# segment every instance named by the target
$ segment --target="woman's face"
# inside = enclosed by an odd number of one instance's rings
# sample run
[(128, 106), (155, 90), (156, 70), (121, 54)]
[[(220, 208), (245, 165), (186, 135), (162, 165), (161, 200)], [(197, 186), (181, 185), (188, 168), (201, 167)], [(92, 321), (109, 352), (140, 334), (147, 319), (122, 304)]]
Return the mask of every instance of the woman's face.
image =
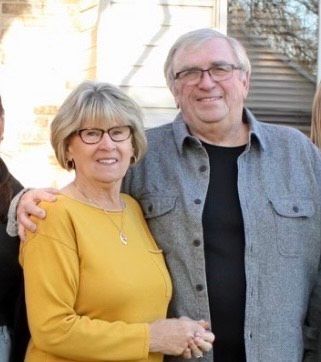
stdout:
[[(68, 151), (67, 155), (69, 159), (73, 159), (75, 164), (76, 174), (76, 178), (85, 182), (101, 184), (119, 183), (120, 184), (127, 171), (134, 153), (132, 143), (132, 136), (130, 135), (126, 140), (118, 142), (112, 140), (109, 134), (106, 131), (99, 142), (94, 144), (88, 144), (84, 143), (78, 134), (72, 136), (69, 142)], [(83, 128), (87, 128), (85, 124)], [(90, 125), (90, 129), (94, 126)]]

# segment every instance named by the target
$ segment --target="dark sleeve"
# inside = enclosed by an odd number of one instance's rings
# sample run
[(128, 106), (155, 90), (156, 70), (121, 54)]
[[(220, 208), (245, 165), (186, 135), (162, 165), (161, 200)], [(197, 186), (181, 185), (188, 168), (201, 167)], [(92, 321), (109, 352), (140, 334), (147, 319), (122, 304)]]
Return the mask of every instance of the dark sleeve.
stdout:
[(25, 300), (25, 295), (23, 279), (21, 277), (21, 282), (17, 299), (16, 301), (14, 317), (13, 326), (12, 342), (10, 358), (10, 362), (23, 362), (24, 360), (27, 347), (30, 338), (30, 334), (27, 321), (26, 305)]
[[(12, 343), (10, 357), (10, 362), (23, 362), (25, 358), (26, 349), (30, 338), (30, 334), (28, 326), (26, 309), (25, 296), (23, 277), (22, 269), (20, 269), (20, 282), (18, 287), (19, 289), (17, 294), (16, 303), (14, 307), (14, 316), (12, 330)], [(13, 196), (20, 192), (23, 188), (22, 184), (16, 179), (11, 175), (12, 186), (13, 190)]]
[(13, 176), (10, 174), (11, 179), (12, 183), (13, 195), (14, 196), (23, 189), (23, 187), (21, 183)]

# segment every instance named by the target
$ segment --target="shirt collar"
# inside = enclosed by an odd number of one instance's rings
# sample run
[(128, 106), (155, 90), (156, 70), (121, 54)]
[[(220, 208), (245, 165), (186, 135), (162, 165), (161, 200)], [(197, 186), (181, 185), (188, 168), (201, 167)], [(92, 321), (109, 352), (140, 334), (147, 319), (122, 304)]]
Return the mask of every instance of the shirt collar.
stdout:
[(180, 153), (181, 155), (183, 152), (183, 148), (185, 143), (191, 143), (195, 145), (197, 147), (202, 147), (200, 140), (194, 136), (190, 134), (189, 130), (187, 126), (184, 121), (181, 111), (175, 118), (173, 124), (172, 123), (176, 146)]
[[(189, 130), (184, 121), (181, 111), (175, 118), (173, 124), (173, 129), (176, 145), (180, 153), (182, 153), (185, 142), (193, 143), (197, 147), (202, 147), (200, 140), (190, 134)], [(255, 117), (249, 109), (244, 108), (243, 113), (243, 122), (248, 123), (250, 131), (249, 132), (249, 136), (248, 149), (251, 147), (252, 143), (256, 141), (260, 145), (263, 151), (266, 147), (266, 143), (265, 141), (261, 123), (257, 121)]]
[(243, 110), (243, 122), (245, 122), (249, 124), (249, 137), (248, 148), (250, 148), (253, 141), (257, 141), (258, 145), (262, 147), (263, 152), (266, 148), (266, 143), (263, 129), (262, 128), (262, 123), (256, 120), (255, 116), (253, 114), (249, 109), (245, 108)]

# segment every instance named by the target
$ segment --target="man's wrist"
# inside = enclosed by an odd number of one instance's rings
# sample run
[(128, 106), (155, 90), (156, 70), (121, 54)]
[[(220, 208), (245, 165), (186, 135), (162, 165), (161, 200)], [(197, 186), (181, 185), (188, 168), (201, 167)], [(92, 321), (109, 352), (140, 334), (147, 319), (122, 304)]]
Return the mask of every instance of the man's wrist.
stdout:
[(18, 235), (18, 231), (17, 212), (17, 208), (21, 199), (22, 196), (27, 192), (31, 190), (30, 188), (26, 188), (22, 190), (12, 199), (8, 212), (8, 219), (6, 232), (11, 236), (14, 237)]

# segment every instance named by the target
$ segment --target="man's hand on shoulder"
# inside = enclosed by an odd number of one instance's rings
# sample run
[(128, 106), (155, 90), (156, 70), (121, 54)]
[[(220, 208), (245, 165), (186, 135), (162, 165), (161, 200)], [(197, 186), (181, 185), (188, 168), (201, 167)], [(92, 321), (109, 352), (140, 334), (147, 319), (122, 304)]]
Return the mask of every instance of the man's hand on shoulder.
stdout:
[(32, 189), (24, 193), (21, 198), (18, 204), (17, 209), (18, 232), (21, 240), (25, 241), (25, 231), (26, 229), (32, 232), (36, 232), (36, 224), (31, 221), (30, 217), (31, 215), (37, 218), (42, 219), (46, 217), (45, 211), (38, 206), (39, 202), (44, 201), (52, 202), (56, 201), (56, 195), (60, 192), (56, 189), (52, 188), (46, 188), (42, 189)]

